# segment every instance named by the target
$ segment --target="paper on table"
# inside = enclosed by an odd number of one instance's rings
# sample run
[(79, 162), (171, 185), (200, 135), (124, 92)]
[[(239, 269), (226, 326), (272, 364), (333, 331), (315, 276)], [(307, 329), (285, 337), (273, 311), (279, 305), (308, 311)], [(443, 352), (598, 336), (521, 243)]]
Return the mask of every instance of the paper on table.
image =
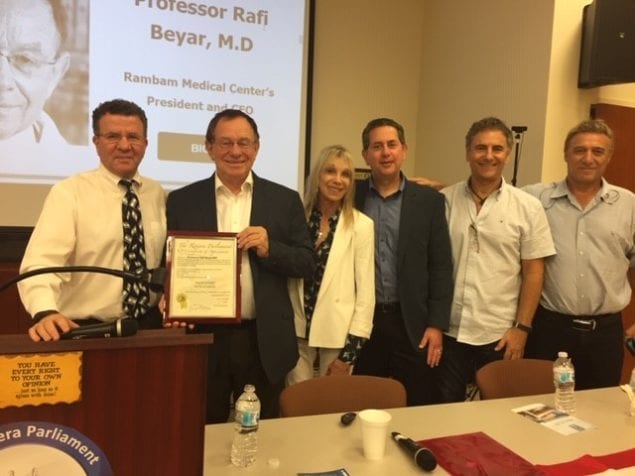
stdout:
[(512, 409), (513, 412), (526, 417), (561, 434), (566, 435), (577, 433), (590, 429), (595, 428), (593, 424), (584, 421), (565, 412), (557, 410), (553, 407), (541, 403), (536, 403)]

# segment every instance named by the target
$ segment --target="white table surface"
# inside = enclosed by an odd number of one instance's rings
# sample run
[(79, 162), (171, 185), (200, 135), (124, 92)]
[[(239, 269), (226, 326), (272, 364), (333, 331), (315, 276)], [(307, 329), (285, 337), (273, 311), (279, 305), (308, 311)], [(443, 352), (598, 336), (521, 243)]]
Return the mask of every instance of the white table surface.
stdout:
[[(569, 461), (585, 454), (600, 455), (617, 452), (635, 447), (635, 417), (630, 417), (628, 398), (618, 386), (609, 388), (576, 392), (577, 417), (594, 425), (594, 429), (566, 436), (557, 433), (510, 410), (531, 403), (553, 404), (553, 394), (517, 398), (391, 409), (392, 419), (388, 432), (397, 431), (415, 440), (425, 439), (481, 431), (534, 464), (549, 464)], [(204, 475), (230, 475), (251, 474), (276, 476), (281, 475), (294, 475), (300, 472), (318, 472), (344, 468), (352, 475), (391, 475), (424, 474), (391, 439), (387, 441), (385, 457), (379, 461), (367, 461), (362, 454), (360, 425), (357, 419), (347, 428), (339, 424), (340, 413), (327, 415), (261, 420), (259, 432), (259, 447), (256, 464), (249, 468), (235, 468), (228, 462), (233, 434), (233, 423), (207, 425), (205, 432), (205, 448)], [(447, 474), (439, 465), (432, 474)], [(278, 466), (270, 464), (270, 460), (277, 460)]]

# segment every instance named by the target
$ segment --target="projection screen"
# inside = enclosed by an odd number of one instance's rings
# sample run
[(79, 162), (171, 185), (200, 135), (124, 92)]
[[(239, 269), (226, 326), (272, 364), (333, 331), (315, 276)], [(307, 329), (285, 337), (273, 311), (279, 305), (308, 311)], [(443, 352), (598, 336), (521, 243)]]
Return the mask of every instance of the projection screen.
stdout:
[[(212, 175), (213, 165), (204, 149), (204, 133), (212, 115), (225, 108), (241, 109), (254, 117), (259, 127), (262, 145), (254, 167), (257, 174), (299, 190), (304, 176), (309, 16), (310, 0), (206, 0), (192, 1), (162, 0), (65, 0), (48, 4), (62, 3), (67, 37), (54, 56), (45, 56), (50, 48), (51, 17), (37, 14), (35, 8), (19, 15), (4, 14), (10, 26), (6, 35), (11, 62), (0, 56), (2, 64), (0, 83), (0, 200), (5, 204), (0, 211), (0, 226), (33, 226), (48, 188), (69, 175), (96, 168), (99, 163), (92, 144), (91, 111), (102, 102), (116, 97), (134, 101), (146, 111), (149, 123), (149, 144), (139, 172), (160, 181), (169, 190)], [(2, 1), (0, 15), (7, 6)]]

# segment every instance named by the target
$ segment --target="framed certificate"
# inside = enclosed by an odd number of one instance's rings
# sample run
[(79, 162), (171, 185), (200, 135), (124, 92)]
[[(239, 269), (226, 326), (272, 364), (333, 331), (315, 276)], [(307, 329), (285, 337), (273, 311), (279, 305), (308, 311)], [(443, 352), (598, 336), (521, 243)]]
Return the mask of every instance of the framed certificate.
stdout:
[(233, 323), (240, 322), (240, 306), (241, 300), (240, 283), (241, 257), (236, 233), (193, 232), (187, 231), (169, 232), (167, 238), (166, 257), (167, 281), (165, 287), (166, 311), (166, 320), (193, 323)]

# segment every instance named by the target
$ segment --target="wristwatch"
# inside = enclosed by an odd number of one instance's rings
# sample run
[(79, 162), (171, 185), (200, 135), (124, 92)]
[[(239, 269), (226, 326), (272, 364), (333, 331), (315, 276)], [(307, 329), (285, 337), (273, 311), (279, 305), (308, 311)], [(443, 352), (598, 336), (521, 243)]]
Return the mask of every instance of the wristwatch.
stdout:
[(513, 326), (513, 327), (518, 329), (526, 333), (530, 333), (532, 331), (532, 327), (530, 326), (528, 326), (516, 321)]

